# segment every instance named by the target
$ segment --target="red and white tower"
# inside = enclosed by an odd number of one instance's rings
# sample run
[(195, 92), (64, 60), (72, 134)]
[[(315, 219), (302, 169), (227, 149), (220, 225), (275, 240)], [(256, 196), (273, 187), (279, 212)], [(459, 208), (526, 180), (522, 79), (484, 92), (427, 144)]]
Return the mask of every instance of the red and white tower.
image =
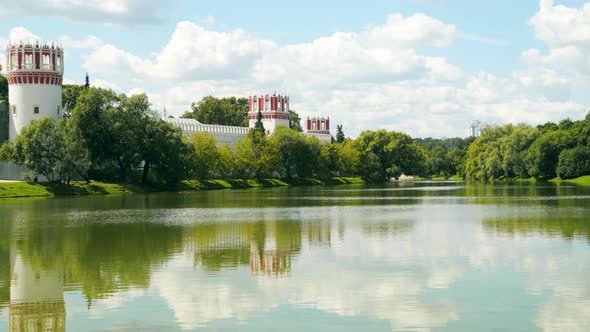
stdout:
[(282, 125), (289, 128), (289, 97), (287, 96), (272, 94), (274, 95), (249, 96), (249, 111), (248, 115), (250, 128), (254, 128), (258, 115), (259, 110), (262, 115), (262, 120), (265, 130), (269, 133), (273, 133), (277, 126)]
[(16, 137), (32, 120), (46, 117), (57, 118), (62, 117), (62, 97), (61, 93), (62, 87), (64, 65), (63, 48), (50, 44), (40, 45), (38, 42), (34, 44), (21, 42), (14, 44), (8, 44), (6, 52), (6, 69), (9, 88), (9, 139), (13, 141)]

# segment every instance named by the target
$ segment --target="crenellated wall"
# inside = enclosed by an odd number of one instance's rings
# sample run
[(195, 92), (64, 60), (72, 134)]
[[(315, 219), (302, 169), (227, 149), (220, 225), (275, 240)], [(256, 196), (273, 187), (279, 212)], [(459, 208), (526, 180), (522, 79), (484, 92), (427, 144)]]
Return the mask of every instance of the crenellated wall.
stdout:
[(203, 124), (193, 119), (164, 119), (168, 122), (181, 129), (183, 133), (189, 136), (199, 132), (206, 132), (214, 136), (218, 144), (228, 145), (234, 147), (238, 141), (246, 136), (250, 130), (250, 128), (246, 127), (226, 126), (218, 125)]

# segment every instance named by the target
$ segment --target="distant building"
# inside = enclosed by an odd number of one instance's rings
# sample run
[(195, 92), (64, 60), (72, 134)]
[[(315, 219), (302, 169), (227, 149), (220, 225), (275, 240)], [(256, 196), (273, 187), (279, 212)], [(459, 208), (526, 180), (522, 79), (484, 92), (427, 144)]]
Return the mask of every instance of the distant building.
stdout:
[(470, 134), (468, 134), (472, 137), (479, 137), (480, 135), (480, 126), (481, 122), (477, 120), (476, 120), (474, 121), (473, 121), (470, 127)]

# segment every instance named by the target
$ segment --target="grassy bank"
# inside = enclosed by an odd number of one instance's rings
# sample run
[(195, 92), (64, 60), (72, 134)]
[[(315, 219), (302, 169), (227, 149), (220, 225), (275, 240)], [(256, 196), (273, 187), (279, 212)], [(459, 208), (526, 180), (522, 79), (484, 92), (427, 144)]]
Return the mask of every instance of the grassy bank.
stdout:
[(571, 183), (580, 185), (585, 186), (590, 186), (590, 176), (584, 176), (580, 177), (572, 179), (562, 180), (557, 178), (552, 180), (550, 180), (550, 182), (559, 183)]
[(338, 177), (327, 180), (321, 180), (308, 178), (287, 180), (275, 179), (245, 180), (238, 179), (218, 180), (185, 180), (173, 187), (169, 187), (160, 185), (130, 185), (114, 183), (108, 183), (93, 181), (87, 185), (85, 182), (74, 182), (69, 185), (63, 184), (56, 184), (42, 183), (34, 184), (23, 182), (0, 183), (0, 198), (41, 197), (89, 195), (129, 194), (131, 193), (191, 191), (202, 190), (235, 189), (252, 188), (297, 186), (316, 186), (350, 184), (361, 184), (365, 182), (361, 179), (357, 178)]

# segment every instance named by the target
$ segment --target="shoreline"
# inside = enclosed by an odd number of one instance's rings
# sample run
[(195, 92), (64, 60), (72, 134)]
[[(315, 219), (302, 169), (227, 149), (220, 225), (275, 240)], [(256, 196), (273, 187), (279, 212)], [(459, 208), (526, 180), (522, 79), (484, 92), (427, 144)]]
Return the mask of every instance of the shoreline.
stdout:
[(353, 184), (365, 184), (365, 181), (357, 177), (336, 177), (326, 180), (321, 180), (313, 178), (295, 179), (270, 179), (248, 180), (241, 179), (197, 180), (185, 180), (171, 187), (158, 184), (127, 184), (92, 181), (88, 184), (82, 181), (75, 181), (70, 184), (44, 183), (12, 182), (0, 182), (0, 199), (12, 199), (42, 197), (71, 196), (110, 195), (161, 192), (179, 192), (234, 189), (263, 188), (298, 186), (327, 186)]

